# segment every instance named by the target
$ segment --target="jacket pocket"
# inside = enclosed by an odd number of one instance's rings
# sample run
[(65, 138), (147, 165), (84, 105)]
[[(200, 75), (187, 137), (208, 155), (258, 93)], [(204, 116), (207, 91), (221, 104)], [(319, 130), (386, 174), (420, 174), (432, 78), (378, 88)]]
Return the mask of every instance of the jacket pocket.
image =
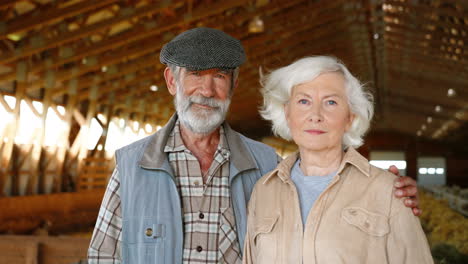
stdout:
[(274, 216), (272, 217), (266, 217), (258, 218), (254, 226), (253, 233), (253, 242), (256, 249), (257, 254), (256, 255), (257, 263), (277, 263), (278, 237), (278, 230), (275, 231), (279, 216)]
[(126, 263), (164, 263), (164, 242), (166, 235), (166, 225), (157, 221), (153, 218), (143, 218), (145, 219), (124, 220), (123, 238), (124, 242), (123, 245), (124, 259)]
[(359, 207), (347, 207), (342, 210), (341, 216), (347, 223), (356, 227), (362, 231), (370, 235), (375, 236), (384, 236), (388, 234), (390, 230), (389, 225), (389, 220), (387, 216), (381, 214), (370, 212), (363, 208)]

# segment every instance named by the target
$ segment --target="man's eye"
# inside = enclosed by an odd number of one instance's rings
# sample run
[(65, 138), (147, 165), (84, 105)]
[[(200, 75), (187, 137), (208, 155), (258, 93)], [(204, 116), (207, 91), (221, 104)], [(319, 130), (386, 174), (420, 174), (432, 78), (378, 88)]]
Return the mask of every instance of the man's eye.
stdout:
[(218, 78), (224, 79), (227, 77), (223, 74), (216, 74), (215, 76)]
[(199, 76), (201, 74), (197, 71), (191, 71), (190, 70), (189, 75)]

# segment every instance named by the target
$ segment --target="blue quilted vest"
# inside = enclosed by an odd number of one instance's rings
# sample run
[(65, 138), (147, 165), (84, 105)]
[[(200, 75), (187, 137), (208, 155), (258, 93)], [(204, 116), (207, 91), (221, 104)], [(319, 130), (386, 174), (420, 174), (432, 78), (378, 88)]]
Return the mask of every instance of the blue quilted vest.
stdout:
[[(153, 135), (117, 150), (116, 155), (116, 160), (121, 183), (120, 192), (123, 225), (122, 242), (122, 255), (123, 263), (135, 264), (140, 263), (166, 263), (171, 264), (182, 263), (183, 241), (183, 226), (180, 196), (177, 190), (172, 169), (163, 150), (169, 134), (172, 130), (177, 117), (173, 116), (165, 127)], [(228, 144), (231, 152), (230, 173), (231, 198), (236, 220), (239, 242), (242, 250), (246, 231), (247, 205), (255, 183), (262, 176), (277, 167), (277, 156), (274, 149), (259, 142), (250, 139), (232, 130), (228, 125), (224, 124)]]

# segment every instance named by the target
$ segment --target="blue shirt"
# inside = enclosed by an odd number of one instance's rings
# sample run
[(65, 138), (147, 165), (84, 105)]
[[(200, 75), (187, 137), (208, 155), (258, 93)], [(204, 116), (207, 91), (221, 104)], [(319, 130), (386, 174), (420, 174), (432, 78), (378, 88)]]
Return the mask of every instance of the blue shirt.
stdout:
[(303, 225), (305, 225), (309, 213), (314, 203), (322, 192), (324, 191), (331, 181), (336, 174), (336, 172), (333, 172), (327, 175), (323, 176), (305, 176), (299, 165), (301, 160), (298, 159), (291, 170), (291, 178), (295, 185), (298, 193), (300, 204), (301, 213)]

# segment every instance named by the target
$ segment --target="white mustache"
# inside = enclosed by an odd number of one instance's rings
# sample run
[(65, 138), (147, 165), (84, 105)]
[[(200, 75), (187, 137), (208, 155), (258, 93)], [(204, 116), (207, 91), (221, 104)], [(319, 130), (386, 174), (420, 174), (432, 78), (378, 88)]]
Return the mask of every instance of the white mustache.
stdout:
[(202, 96), (191, 96), (187, 99), (189, 99), (189, 105), (190, 107), (193, 103), (203, 105), (215, 108), (219, 108), (223, 106), (223, 103), (216, 99)]

